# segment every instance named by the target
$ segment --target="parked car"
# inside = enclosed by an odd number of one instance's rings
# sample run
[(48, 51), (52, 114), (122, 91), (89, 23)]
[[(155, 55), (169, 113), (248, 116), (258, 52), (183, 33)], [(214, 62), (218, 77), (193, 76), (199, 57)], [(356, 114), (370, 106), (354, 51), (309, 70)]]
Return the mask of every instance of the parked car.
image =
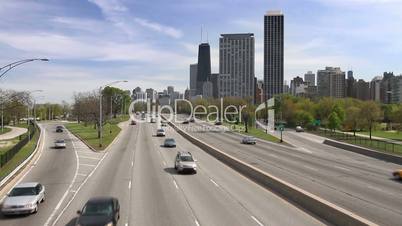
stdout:
[(164, 147), (176, 147), (176, 143), (174, 139), (172, 138), (169, 138), (165, 139), (164, 143)]
[(61, 139), (55, 141), (55, 146), (53, 147), (58, 148), (66, 148), (66, 144), (65, 140)]
[(296, 132), (304, 132), (304, 129), (300, 126), (296, 126), (296, 130), (295, 128)]
[(135, 120), (131, 120), (131, 125), (136, 125), (136, 121)]
[(56, 126), (56, 132), (61, 133), (59, 132), (63, 132), (64, 128), (65, 127), (58, 125), (60, 126)]
[(14, 187), (6, 196), (2, 205), (1, 212), (5, 215), (10, 215), (27, 214), (36, 213), (39, 207), (39, 203), (45, 201), (45, 187), (39, 183), (35, 182), (29, 182), (25, 183), (21, 183)]
[(398, 171), (394, 171), (392, 174), (395, 179), (397, 179), (402, 180), (402, 170), (396, 170)]
[(193, 158), (192, 154), (189, 152), (181, 152), (179, 151), (176, 156), (175, 161), (175, 169), (176, 169), (178, 173), (183, 173), (188, 172), (197, 173), (197, 167), (196, 162)]
[(158, 129), (156, 133), (157, 136), (165, 136), (166, 134), (165, 130), (161, 128), (162, 129)]
[(76, 226), (102, 225), (103, 226), (116, 226), (120, 217), (120, 207), (118, 199), (111, 197), (98, 197), (96, 198), (92, 198), (88, 200), (82, 209), (77, 211), (78, 216), (75, 223)]
[(245, 136), (247, 137), (243, 137), (241, 143), (244, 144), (256, 144), (256, 138), (251, 136)]

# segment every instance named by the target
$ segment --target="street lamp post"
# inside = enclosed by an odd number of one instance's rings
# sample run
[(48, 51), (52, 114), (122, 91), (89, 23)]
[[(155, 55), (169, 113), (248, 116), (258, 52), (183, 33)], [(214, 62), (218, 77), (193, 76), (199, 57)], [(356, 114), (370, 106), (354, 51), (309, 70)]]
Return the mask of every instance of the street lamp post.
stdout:
[(99, 90), (100, 99), (99, 112), (99, 127), (98, 125), (99, 131), (99, 147), (102, 147), (102, 101), (102, 92), (105, 86), (106, 87), (111, 86), (111, 85), (123, 82), (128, 82), (125, 80), (121, 80), (119, 81), (115, 81), (106, 85), (100, 87)]
[[(2, 67), (0, 67), (0, 79), (9, 71), (14, 68), (22, 64), (23, 64), (34, 61), (49, 61), (49, 59), (45, 58), (34, 58), (32, 59), (26, 59), (14, 62), (6, 65)], [(1, 124), (2, 131), (3, 133), (4, 125), (3, 121), (4, 117), (4, 107), (3, 98), (2, 100), (2, 112), (1, 119), (2, 123)]]
[(49, 61), (49, 59), (43, 58), (35, 58), (33, 59), (26, 59), (14, 62), (4, 66), (0, 68), (0, 72), (3, 71), (0, 75), (0, 79), (9, 71), (15, 67), (19, 66), (19, 65), (34, 61)]
[[(28, 136), (28, 140), (29, 142), (31, 138), (30, 133), (30, 126), (29, 111), (29, 104), (28, 102), (27, 109), (27, 120)], [(30, 91), (27, 93), (31, 94), (37, 92), (43, 92), (43, 90), (32, 90), (34, 91)], [(34, 102), (35, 104), (35, 100), (34, 98)]]

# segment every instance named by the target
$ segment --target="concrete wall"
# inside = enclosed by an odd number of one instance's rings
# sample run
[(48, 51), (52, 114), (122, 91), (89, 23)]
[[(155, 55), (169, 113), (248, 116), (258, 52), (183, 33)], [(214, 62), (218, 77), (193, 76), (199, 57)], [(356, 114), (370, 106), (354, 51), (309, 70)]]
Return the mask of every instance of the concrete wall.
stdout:
[(380, 152), (350, 144), (345, 143), (327, 139), (327, 140), (324, 141), (324, 144), (343, 149), (349, 151), (364, 155), (375, 158), (377, 159), (402, 165), (402, 157), (390, 154)]

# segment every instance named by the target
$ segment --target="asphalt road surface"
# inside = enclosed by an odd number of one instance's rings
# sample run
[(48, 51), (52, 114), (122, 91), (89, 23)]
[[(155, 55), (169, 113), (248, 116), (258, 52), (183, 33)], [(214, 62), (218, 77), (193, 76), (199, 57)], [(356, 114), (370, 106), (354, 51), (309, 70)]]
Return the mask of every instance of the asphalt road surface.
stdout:
[[(56, 124), (45, 124), (45, 147), (38, 162), (22, 180), (42, 182), (46, 187), (46, 201), (40, 205), (38, 214), (25, 216), (1, 218), (0, 225), (74, 225), (77, 216), (76, 211), (80, 209), (89, 198), (97, 196), (113, 196), (119, 199), (121, 207), (121, 217), (118, 225), (206, 225), (210, 226), (220, 225), (324, 225), (320, 221), (244, 177), (196, 147), (183, 138), (171, 129), (167, 131), (167, 137), (176, 138), (177, 148), (162, 148), (164, 138), (154, 136), (158, 124), (143, 123), (133, 126), (126, 123), (116, 142), (105, 152), (101, 153), (92, 152), (80, 141), (66, 131), (62, 133), (54, 133)], [(179, 150), (192, 152), (197, 161), (199, 173), (187, 175), (178, 175), (173, 168), (174, 155)], [(64, 138), (67, 142), (67, 148), (63, 150), (52, 149), (53, 141), (57, 138)]]
[[(333, 203), (381, 225), (401, 225), (402, 219), (402, 183), (392, 179), (391, 172), (402, 167), (399, 165), (382, 161), (322, 144), (319, 137), (305, 133), (285, 132), (285, 139), (297, 147), (293, 148), (266, 142), (259, 142), (255, 145), (245, 145), (240, 143), (242, 136), (236, 133), (211, 131), (212, 124), (200, 121), (180, 126), (196, 137), (219, 149), (275, 176), (300, 187)], [(200, 130), (203, 126), (207, 130)]]

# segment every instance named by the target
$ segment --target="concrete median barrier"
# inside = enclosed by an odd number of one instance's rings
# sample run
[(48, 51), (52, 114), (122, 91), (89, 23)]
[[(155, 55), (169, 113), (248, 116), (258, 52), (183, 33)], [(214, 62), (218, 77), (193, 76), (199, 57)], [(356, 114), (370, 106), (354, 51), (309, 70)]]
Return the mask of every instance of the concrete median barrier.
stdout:
[(376, 225), (376, 224), (353, 213), (323, 199), (300, 188), (286, 182), (274, 176), (240, 160), (200, 140), (189, 134), (171, 122), (168, 124), (177, 131), (181, 135), (195, 145), (238, 172), (267, 189), (279, 195), (299, 207), (329, 223), (334, 225), (345, 226)]
[(327, 139), (322, 143), (335, 147), (340, 148), (342, 149), (364, 155), (381, 160), (398, 164), (402, 165), (402, 157), (400, 156), (390, 154), (377, 151), (362, 147), (361, 147), (354, 145), (345, 143)]

